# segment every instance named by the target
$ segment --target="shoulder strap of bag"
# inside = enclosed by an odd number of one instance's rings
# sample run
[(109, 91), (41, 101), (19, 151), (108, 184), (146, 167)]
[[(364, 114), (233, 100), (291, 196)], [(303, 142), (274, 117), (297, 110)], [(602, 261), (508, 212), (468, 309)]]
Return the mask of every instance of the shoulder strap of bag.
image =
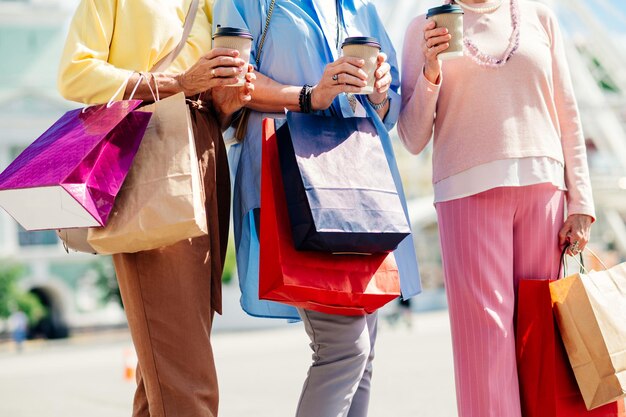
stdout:
[(161, 72), (167, 69), (180, 53), (185, 45), (194, 23), (197, 13), (199, 5), (199, 0), (192, 0), (185, 19), (182, 37), (178, 45), (173, 50), (160, 60), (152, 67), (151, 72)]
[[(250, 114), (250, 108), (243, 108), (239, 115), (238, 120), (235, 121), (236, 125), (234, 136), (233, 140), (227, 141), (229, 144), (235, 142), (242, 142), (246, 134), (248, 121)], [(277, 0), (271, 0), (261, 37), (257, 49), (255, 62), (257, 71), (259, 68), (261, 55), (263, 47), (270, 24), (276, 1)]]
[(255, 62), (257, 70), (259, 69), (260, 59), (263, 46), (265, 42), (268, 29), (270, 24), (276, 1), (277, 0), (271, 0), (270, 6), (269, 6), (267, 15), (265, 23), (259, 43), (257, 50)]

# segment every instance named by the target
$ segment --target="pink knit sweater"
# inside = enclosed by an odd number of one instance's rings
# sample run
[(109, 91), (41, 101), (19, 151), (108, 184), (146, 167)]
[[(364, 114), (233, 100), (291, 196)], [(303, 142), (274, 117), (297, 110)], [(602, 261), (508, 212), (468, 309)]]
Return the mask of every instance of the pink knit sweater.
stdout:
[[(519, 0), (521, 38), (519, 48), (515, 54), (502, 68), (481, 67), (468, 56), (444, 62), (439, 85), (432, 84), (423, 75), (424, 58), (420, 45), (426, 20), (423, 15), (413, 20), (406, 33), (402, 65), (402, 109), (398, 124), (400, 137), (409, 151), (416, 154), (424, 149), (434, 132), (433, 159), (433, 179), (434, 183), (470, 168), (496, 160), (529, 157), (550, 157), (564, 164), (568, 201), (568, 213), (586, 214), (595, 217), (583, 134), (564, 51), (564, 47), (556, 18), (546, 6), (534, 1)], [(465, 11), (464, 20), (465, 33), (482, 52), (499, 57), (507, 47), (511, 32), (510, 3), (506, 0), (495, 12), (484, 14)]]

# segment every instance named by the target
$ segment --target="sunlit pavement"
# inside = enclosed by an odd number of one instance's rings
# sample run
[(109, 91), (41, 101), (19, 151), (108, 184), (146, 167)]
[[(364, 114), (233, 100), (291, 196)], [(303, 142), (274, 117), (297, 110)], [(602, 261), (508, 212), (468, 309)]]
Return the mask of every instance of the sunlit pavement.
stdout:
[[(0, 345), (0, 417), (129, 417), (134, 383), (124, 379), (131, 345), (127, 331), (118, 331), (113, 333), (74, 337), (68, 341), (29, 343), (20, 355), (7, 345)], [(378, 337), (370, 412), (370, 417), (455, 417), (456, 413), (451, 347), (447, 311), (412, 314), (412, 326), (408, 327), (401, 318), (393, 325), (382, 318)], [(216, 331), (213, 338), (220, 383), (220, 417), (293, 417), (300, 390), (310, 359), (308, 340), (300, 324), (286, 324), (278, 327), (254, 331)]]

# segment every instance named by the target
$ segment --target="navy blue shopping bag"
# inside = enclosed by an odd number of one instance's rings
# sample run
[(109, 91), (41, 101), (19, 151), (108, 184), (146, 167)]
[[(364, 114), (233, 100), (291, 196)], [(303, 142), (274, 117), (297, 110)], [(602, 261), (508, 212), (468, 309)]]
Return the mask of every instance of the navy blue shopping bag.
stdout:
[(389, 168), (388, 162), (374, 124), (369, 118), (350, 118), (328, 117), (289, 112), (287, 116), (287, 122), (277, 129), (280, 162), (295, 249), (342, 253), (370, 253), (391, 252), (410, 232), (410, 228)]

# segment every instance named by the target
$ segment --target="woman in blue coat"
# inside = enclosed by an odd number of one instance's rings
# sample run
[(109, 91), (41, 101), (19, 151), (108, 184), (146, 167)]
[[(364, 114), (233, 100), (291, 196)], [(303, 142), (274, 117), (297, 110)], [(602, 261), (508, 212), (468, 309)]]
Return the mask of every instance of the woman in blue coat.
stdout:
[[(310, 98), (313, 112), (323, 115), (341, 117), (368, 116), (373, 119), (387, 156), (395, 182), (406, 210), (402, 187), (388, 132), (395, 124), (399, 113), (400, 99), (398, 93), (399, 77), (394, 49), (374, 6), (365, 0), (276, 0), (260, 58), (254, 96), (249, 106), (252, 110), (244, 141), (231, 147), (229, 158), (234, 179), (234, 222), (238, 271), (242, 294), (241, 303), (244, 310), (253, 316), (295, 319), (302, 319), (313, 349), (313, 361), (298, 404), (297, 417), (365, 417), (367, 412), (377, 318), (376, 314), (355, 317), (324, 314), (258, 299), (259, 249), (255, 212), (260, 206), (261, 129), (263, 118), (284, 118), (284, 110), (301, 111), (299, 99), (305, 85), (313, 86)], [(214, 25), (247, 28), (255, 38), (250, 62), (257, 60), (257, 49), (272, 0), (216, 0), (214, 7)], [(383, 48), (378, 60), (375, 91), (367, 96), (351, 95), (365, 85), (361, 62), (355, 58), (341, 57), (340, 48), (344, 39), (353, 36), (369, 36), (377, 38)], [(413, 241), (409, 235), (394, 252), (399, 268), (403, 295), (406, 299), (421, 291)]]

